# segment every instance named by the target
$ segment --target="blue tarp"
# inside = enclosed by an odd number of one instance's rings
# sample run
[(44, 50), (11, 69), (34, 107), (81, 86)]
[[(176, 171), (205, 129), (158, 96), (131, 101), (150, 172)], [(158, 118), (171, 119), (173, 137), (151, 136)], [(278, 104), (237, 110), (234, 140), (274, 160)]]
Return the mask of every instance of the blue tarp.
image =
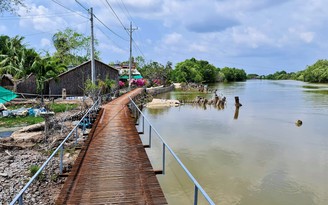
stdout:
[(4, 103), (3, 104), (10, 101), (18, 96), (15, 93), (0, 86), (0, 103)]

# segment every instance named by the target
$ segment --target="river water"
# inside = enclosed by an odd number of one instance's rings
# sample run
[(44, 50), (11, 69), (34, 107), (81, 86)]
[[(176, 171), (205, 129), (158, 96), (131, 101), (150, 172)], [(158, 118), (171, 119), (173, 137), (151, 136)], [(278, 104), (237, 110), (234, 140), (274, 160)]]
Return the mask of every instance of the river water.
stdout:
[[(212, 85), (211, 88), (218, 88), (217, 93), (227, 97), (227, 104), (225, 110), (219, 110), (210, 105), (205, 108), (188, 104), (177, 107), (158, 109), (143, 109), (146, 115), (155, 127), (206, 191), (216, 204), (225, 205), (328, 205), (328, 94), (311, 91), (328, 90), (328, 85), (310, 85), (302, 82), (292, 81), (271, 81), (251, 80), (246, 82)], [(166, 175), (157, 175), (169, 204), (193, 204), (194, 186), (178, 165), (167, 152), (166, 167)], [(147, 151), (155, 169), (161, 169), (161, 144), (154, 137), (152, 141), (153, 148)], [(205, 95), (198, 93), (188, 93), (175, 91), (159, 96), (168, 99), (193, 99), (198, 95)], [(242, 106), (237, 117), (235, 111), (234, 96), (239, 96)], [(146, 125), (145, 135), (141, 139), (147, 144), (148, 130)], [(299, 127), (294, 124), (299, 119), (303, 121), (303, 125)], [(199, 204), (205, 204), (203, 197), (199, 193)], [(212, 98), (213, 94), (207, 94), (207, 98)]]

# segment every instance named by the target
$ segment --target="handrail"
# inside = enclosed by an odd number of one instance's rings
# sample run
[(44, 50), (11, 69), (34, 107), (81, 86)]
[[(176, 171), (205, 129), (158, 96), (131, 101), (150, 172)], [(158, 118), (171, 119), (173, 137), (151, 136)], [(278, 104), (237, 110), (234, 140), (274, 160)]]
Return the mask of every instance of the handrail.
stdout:
[(98, 99), (88, 110), (86, 113), (71, 131), (62, 142), (55, 150), (50, 156), (43, 164), (33, 176), (25, 186), (21, 190), (15, 197), (11, 202), (10, 205), (13, 205), (18, 201), (20, 205), (23, 205), (23, 195), (26, 190), (33, 182), (47, 165), (50, 161), (57, 153), (60, 149), (61, 153), (59, 154), (61, 155), (60, 164), (60, 174), (62, 174), (62, 162), (63, 148), (64, 144), (75, 131), (75, 134), (77, 130), (79, 125), (84, 119), (91, 111), (96, 109), (99, 105), (100, 99)]
[(151, 123), (141, 110), (138, 107), (131, 97), (129, 97), (129, 98), (131, 102), (137, 110), (143, 117), (143, 121), (142, 125), (144, 130), (144, 120), (145, 118), (150, 127), (149, 146), (151, 145), (151, 129), (153, 129), (163, 144), (163, 174), (165, 174), (165, 149), (166, 147), (178, 163), (183, 169), (188, 176), (194, 184), (195, 185), (194, 196), (194, 205), (197, 205), (198, 197), (198, 190), (202, 193), (204, 197), (210, 205), (215, 205), (215, 204), (205, 191), (182, 162), (172, 149), (165, 141), (156, 129)]

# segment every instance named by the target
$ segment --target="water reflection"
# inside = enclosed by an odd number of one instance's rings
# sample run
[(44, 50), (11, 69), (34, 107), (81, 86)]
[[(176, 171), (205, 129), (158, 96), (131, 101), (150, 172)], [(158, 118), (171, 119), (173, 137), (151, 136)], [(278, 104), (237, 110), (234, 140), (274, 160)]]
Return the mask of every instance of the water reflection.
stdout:
[(256, 204), (267, 205), (285, 205), (296, 204), (294, 205), (300, 204), (315, 205), (317, 200), (316, 195), (305, 187), (290, 179), (289, 179), (287, 173), (281, 170), (280, 170), (267, 174), (262, 180), (258, 188), (254, 188), (250, 189), (248, 194), (243, 197), (237, 205), (252, 205)]
[[(160, 112), (156, 115), (149, 109), (144, 110), (153, 124), (212, 198), (217, 205), (258, 205), (287, 205), (291, 204), (300, 205), (328, 205), (328, 129), (327, 125), (328, 109), (328, 95), (309, 92), (305, 92), (303, 86), (307, 84), (301, 82), (287, 81), (278, 82), (254, 80), (241, 83), (211, 85), (212, 88), (216, 89), (228, 98), (226, 108), (220, 111), (212, 106), (208, 106), (205, 110), (199, 106), (186, 104), (178, 108), (167, 108), (164, 112)], [(161, 185), (170, 204), (192, 204), (193, 192), (193, 186), (173, 160), (168, 159), (167, 171), (165, 176), (159, 176)], [(180, 92), (173, 92), (165, 97), (176, 99), (182, 96), (186, 99), (194, 99), (198, 94), (184, 94)], [(242, 109), (242, 118), (234, 103), (234, 96), (239, 96), (244, 105)], [(296, 127), (295, 123), (299, 118), (304, 124), (300, 127)], [(160, 153), (154, 158), (162, 159)]]

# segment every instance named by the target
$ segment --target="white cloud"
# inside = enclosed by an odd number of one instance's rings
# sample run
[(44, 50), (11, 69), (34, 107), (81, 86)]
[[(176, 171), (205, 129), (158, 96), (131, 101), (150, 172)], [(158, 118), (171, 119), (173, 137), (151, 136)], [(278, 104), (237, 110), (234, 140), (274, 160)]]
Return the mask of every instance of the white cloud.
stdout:
[(41, 41), (41, 46), (44, 47), (48, 47), (52, 45), (52, 43), (49, 39), (45, 38), (42, 38)]
[(192, 52), (207, 52), (209, 49), (208, 50), (207, 46), (199, 44), (193, 43), (189, 46), (189, 51)]
[(305, 42), (307, 43), (311, 43), (313, 41), (314, 37), (314, 33), (312, 32), (304, 32), (299, 34), (301, 39)]
[(163, 42), (167, 45), (172, 45), (176, 44), (180, 42), (183, 36), (181, 34), (177, 33), (172, 33), (167, 35), (166, 35), (163, 40)]
[(5, 33), (7, 30), (6, 26), (2, 25), (0, 25), (0, 31), (1, 33)]
[(59, 14), (59, 16), (55, 16), (49, 9), (42, 5), (37, 6), (35, 5), (29, 5), (29, 9), (28, 13), (25, 9), (20, 9), (19, 14), (22, 16), (29, 16), (21, 19), (19, 23), (21, 27), (25, 28), (29, 28), (33, 27), (34, 29), (38, 31), (47, 32), (61, 28), (67, 24)]
[(256, 48), (262, 45), (268, 45), (272, 43), (272, 40), (265, 34), (259, 30), (255, 28), (249, 27), (245, 27), (247, 28), (233, 28), (232, 31), (232, 36), (234, 43), (244, 45), (246, 45), (253, 48)]

